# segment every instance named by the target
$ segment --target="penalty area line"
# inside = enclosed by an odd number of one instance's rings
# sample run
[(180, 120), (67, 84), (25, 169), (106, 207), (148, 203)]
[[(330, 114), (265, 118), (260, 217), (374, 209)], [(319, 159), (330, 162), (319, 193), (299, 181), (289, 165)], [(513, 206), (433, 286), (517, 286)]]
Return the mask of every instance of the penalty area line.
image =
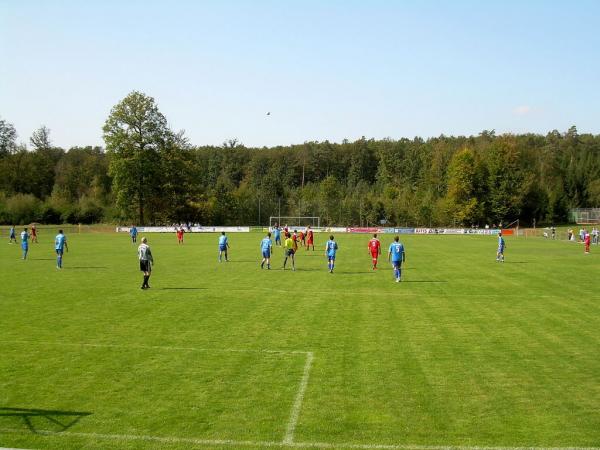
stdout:
[[(206, 439), (136, 435), (109, 434), (99, 433), (74, 432), (66, 431), (60, 432), (45, 430), (36, 430), (35, 434), (52, 437), (76, 437), (111, 440), (159, 442), (164, 443), (179, 443), (203, 446), (244, 447), (285, 448), (305, 448), (374, 450), (506, 450), (600, 450), (600, 447), (521, 447), (485, 446), (421, 445), (414, 445), (404, 444), (400, 445), (388, 444), (358, 444), (314, 442), (292, 442), (258, 441)], [(0, 429), (2, 433), (31, 434), (31, 430), (15, 429)]]
[(153, 350), (180, 351), (190, 351), (224, 353), (253, 353), (284, 354), (297, 354), (306, 355), (311, 352), (295, 350), (250, 349), (236, 349), (228, 348), (224, 349), (214, 348), (183, 347), (173, 346), (147, 345), (141, 345), (133, 344), (129, 345), (105, 343), (88, 343), (64, 342), (13, 340), (5, 340), (4, 343), (9, 344), (38, 345), (48, 345), (59, 346), (80, 347), (103, 348), (128, 349)]
[(305, 363), (302, 377), (291, 412), (289, 420), (286, 428), (286, 432), (282, 443), (290, 444), (293, 443), (294, 435), (299, 416), (308, 382), (311, 368), (314, 356), (312, 352), (306, 352), (306, 361)]

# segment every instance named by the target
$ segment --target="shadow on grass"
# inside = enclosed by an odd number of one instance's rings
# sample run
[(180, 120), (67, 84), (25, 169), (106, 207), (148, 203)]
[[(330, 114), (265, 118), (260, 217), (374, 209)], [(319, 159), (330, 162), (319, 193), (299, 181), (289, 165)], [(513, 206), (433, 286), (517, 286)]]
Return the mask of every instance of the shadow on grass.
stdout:
[(257, 260), (232, 260), (224, 261), (224, 260), (219, 264), (241, 263), (256, 263), (258, 260), (258, 263), (260, 263), (260, 259), (258, 257)]
[(402, 280), (401, 284), (402, 283), (448, 283), (448, 281), (446, 280)]
[[(338, 271), (334, 269), (334, 270), (333, 274), (342, 275), (350, 275), (359, 274), (374, 273), (376, 272), (372, 270), (354, 271)], [(327, 268), (323, 269), (324, 272), (328, 272)]]
[(84, 417), (93, 414), (89, 412), (82, 412), (55, 410), (30, 409), (26, 408), (20, 408), (0, 407), (0, 420), (7, 418), (20, 418), (27, 427), (32, 433), (38, 433), (32, 419), (40, 418), (46, 422), (50, 422), (55, 427), (57, 432), (62, 432), (67, 430), (80, 421)]
[(62, 269), (71, 270), (90, 269), (108, 269), (108, 267), (104, 266), (68, 266), (70, 267), (65, 267)]
[(159, 289), (162, 290), (205, 290), (208, 288), (200, 287), (163, 287)]
[(28, 260), (39, 261), (56, 261), (56, 258), (28, 258)]

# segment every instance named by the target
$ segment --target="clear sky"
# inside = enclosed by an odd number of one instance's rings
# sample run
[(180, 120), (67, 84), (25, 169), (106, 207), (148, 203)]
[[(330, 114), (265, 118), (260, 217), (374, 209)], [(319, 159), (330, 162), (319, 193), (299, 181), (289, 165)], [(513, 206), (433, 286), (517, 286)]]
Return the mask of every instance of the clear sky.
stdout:
[(375, 138), (478, 134), (483, 129), (517, 133), (562, 130), (576, 124), (580, 132), (600, 133), (600, 1), (468, 1), (276, 0), (218, 1), (0, 0), (0, 117), (16, 126), (20, 141), (27, 142), (33, 130), (45, 123), (56, 146), (103, 145), (101, 128), (112, 107), (133, 89), (153, 96), (174, 130), (185, 129), (193, 145), (218, 144), (235, 137), (248, 146), (284, 145), (312, 140), (338, 141), (366, 136)]

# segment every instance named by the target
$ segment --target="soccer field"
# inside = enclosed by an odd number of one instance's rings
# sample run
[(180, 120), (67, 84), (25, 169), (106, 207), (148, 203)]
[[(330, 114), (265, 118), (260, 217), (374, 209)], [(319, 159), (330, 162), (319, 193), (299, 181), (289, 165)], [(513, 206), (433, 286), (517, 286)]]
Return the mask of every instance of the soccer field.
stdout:
[[(20, 245), (0, 245), (0, 447), (64, 449), (221, 448), (262, 448), (266, 447), (388, 449), (456, 447), (600, 447), (600, 247), (593, 246), (591, 255), (584, 256), (582, 246), (561, 241), (507, 237), (506, 263), (495, 263), (496, 237), (486, 236), (402, 236), (407, 254), (402, 283), (394, 283), (390, 265), (380, 262), (380, 269), (373, 272), (367, 248), (368, 235), (335, 235), (339, 245), (335, 274), (329, 274), (323, 248), (327, 236), (316, 233), (316, 252), (299, 250), (295, 272), (281, 270), (282, 248), (275, 248), (273, 270), (260, 270), (260, 234), (230, 234), (230, 263), (217, 263), (217, 234), (186, 234), (184, 246), (178, 246), (175, 235), (148, 235), (156, 262), (148, 291), (142, 291), (136, 249), (127, 235), (93, 233), (68, 235), (70, 252), (65, 254), (63, 271), (56, 270), (51, 231), (42, 231), (39, 244), (31, 244), (29, 260), (20, 261)], [(393, 236), (382, 235), (383, 259)]]

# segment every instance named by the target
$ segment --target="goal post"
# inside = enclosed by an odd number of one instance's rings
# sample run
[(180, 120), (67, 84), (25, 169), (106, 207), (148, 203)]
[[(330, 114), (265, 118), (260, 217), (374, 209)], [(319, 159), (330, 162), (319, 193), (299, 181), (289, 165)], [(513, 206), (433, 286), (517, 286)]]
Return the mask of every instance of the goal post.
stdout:
[(311, 228), (320, 228), (320, 216), (270, 216), (269, 221), (269, 227), (272, 228), (277, 224), (281, 227), (287, 226), (292, 229), (297, 228), (306, 228), (307, 226), (311, 226)]

